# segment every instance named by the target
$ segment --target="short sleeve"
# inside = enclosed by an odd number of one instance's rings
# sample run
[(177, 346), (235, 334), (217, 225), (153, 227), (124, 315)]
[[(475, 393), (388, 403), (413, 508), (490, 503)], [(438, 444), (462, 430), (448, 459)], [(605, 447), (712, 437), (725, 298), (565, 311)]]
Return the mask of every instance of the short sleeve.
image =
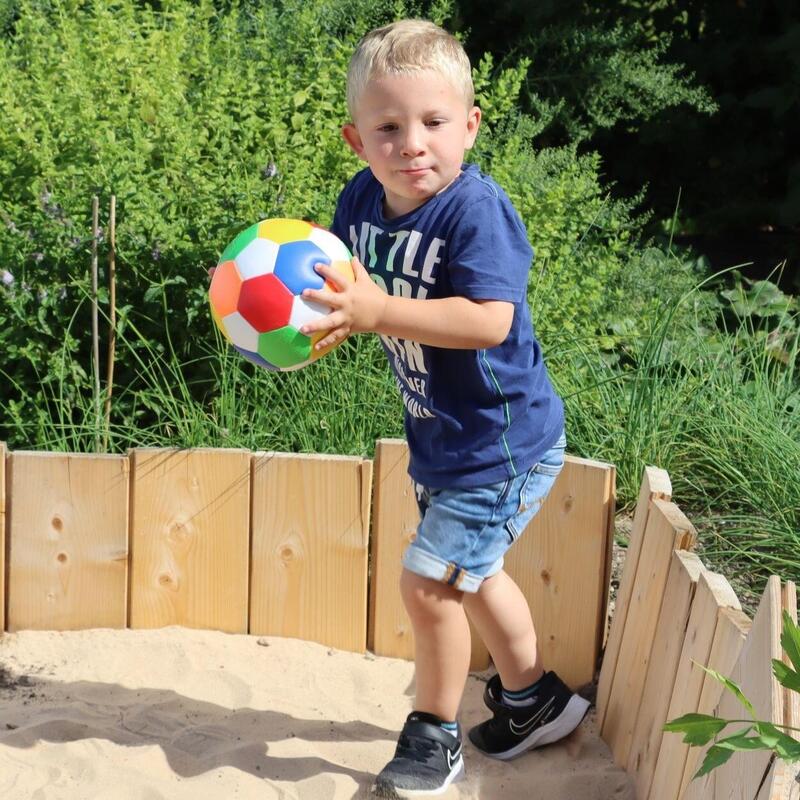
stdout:
[(519, 302), (526, 296), (528, 276), (533, 255), (523, 223), (508, 198), (501, 195), (482, 198), (469, 205), (454, 226), (450, 234), (448, 268), (451, 284), (456, 293), (471, 299), (496, 300)]
[(330, 231), (335, 235), (343, 242), (349, 246), (349, 233), (345, 219), (345, 214), (344, 210), (346, 201), (345, 197), (347, 192), (347, 186), (345, 186), (339, 195), (334, 213), (333, 220), (331, 224)]

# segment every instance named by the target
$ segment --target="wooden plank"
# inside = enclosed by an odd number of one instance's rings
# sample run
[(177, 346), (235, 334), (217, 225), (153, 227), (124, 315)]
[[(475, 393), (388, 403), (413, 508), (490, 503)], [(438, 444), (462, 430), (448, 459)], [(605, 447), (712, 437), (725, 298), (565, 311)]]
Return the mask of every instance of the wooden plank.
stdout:
[(354, 652), (364, 652), (366, 647), (370, 471), (362, 458), (330, 455), (302, 455), (278, 453), (258, 453), (253, 456), (252, 513), (252, 574), (250, 633), (303, 639)]
[[(772, 676), (771, 659), (781, 657), (780, 636), (782, 602), (780, 579), (772, 575), (768, 581), (748, 636), (736, 665), (730, 676), (752, 703), (758, 719), (776, 722), (783, 721), (783, 701), (782, 688)], [(770, 751), (735, 752), (731, 759), (716, 770), (713, 800), (751, 800), (755, 798), (770, 765)], [(732, 693), (725, 691), (715, 712), (716, 716), (727, 719), (747, 719), (747, 713)], [(724, 737), (744, 728), (744, 725), (733, 725), (723, 731)]]
[[(730, 676), (740, 655), (752, 624), (748, 616), (740, 609), (724, 607), (720, 609), (717, 625), (707, 665), (725, 676)], [(682, 783), (681, 797), (685, 800), (702, 800), (713, 797), (715, 776), (714, 771), (698, 778), (693, 778), (705, 758), (706, 753), (710, 745), (703, 747), (691, 747), (688, 752)], [(721, 684), (710, 675), (705, 673), (697, 708), (697, 712), (713, 715), (718, 705), (724, 690)]]
[(598, 657), (595, 663), (595, 673), (600, 668), (600, 654), (606, 649), (609, 629), (609, 610), (611, 599), (611, 586), (613, 566), (613, 558), (616, 524), (616, 469), (615, 465), (610, 465), (611, 469), (609, 480), (608, 516), (606, 538), (605, 566), (602, 584), (602, 604), (598, 634), (597, 651)]
[[(402, 568), (401, 560), (404, 549), (414, 538), (419, 520), (419, 513), (412, 482), (407, 472), (409, 456), (407, 444), (404, 440), (382, 439), (376, 443), (370, 588), (368, 647), (378, 655), (409, 659), (414, 659), (414, 646), (412, 626), (403, 605), (398, 587)], [(485, 670), (489, 664), (489, 652), (470, 622), (472, 648), (470, 669), (474, 671)]]
[(615, 495), (615, 469), (608, 464), (567, 456), (564, 467), (541, 509), (507, 555), (505, 568), (527, 598), (533, 617), (542, 659), (546, 669), (553, 669), (574, 690), (594, 680), (605, 622), (608, 540)]
[[(699, 579), (684, 639), (667, 714), (668, 721), (697, 710), (705, 674), (698, 664), (707, 667), (721, 607), (741, 609), (738, 599), (724, 576), (704, 570)], [(682, 738), (675, 734), (662, 737), (652, 782), (650, 798), (676, 798), (680, 796), (682, 782), (689, 746), (683, 743)]]
[(673, 687), (696, 586), (704, 566), (696, 554), (676, 549), (673, 553), (648, 664), (642, 697), (636, 722), (626, 770), (634, 779), (637, 798), (646, 798), (649, 793)]
[[(791, 764), (775, 757), (772, 761), (771, 767), (756, 800), (800, 800), (800, 763)], [(800, 713), (798, 709), (800, 698), (797, 692), (793, 692), (783, 687), (784, 719), (785, 725), (794, 728), (800, 727)], [(788, 612), (793, 621), (797, 623), (797, 600), (795, 583), (788, 581), (782, 586), (782, 609)], [(792, 666), (788, 656), (783, 651), (782, 658), (785, 664)], [(785, 731), (794, 738), (798, 738), (798, 731)]]
[(7, 450), (5, 442), (0, 442), (0, 632), (5, 631), (6, 621), (6, 597), (5, 576), (6, 572), (5, 563), (6, 541), (6, 466)]
[(8, 599), (7, 628), (12, 631), (27, 629), (73, 630), (96, 627), (123, 628), (126, 622), (128, 537), (129, 462), (125, 456), (50, 453), (15, 451), (8, 457)]
[(247, 633), (250, 499), (250, 452), (236, 449), (192, 449), (188, 450), (139, 448), (132, 451), (131, 584), (129, 623), (131, 628), (152, 628), (174, 625), (239, 633)]
[(414, 659), (413, 632), (401, 599), (398, 586), (402, 569), (401, 560), (404, 549), (414, 539), (419, 516), (412, 483), (407, 473), (409, 458), (407, 443), (402, 440), (383, 439), (376, 442), (371, 565), (368, 647), (378, 655), (409, 659)]
[(642, 547), (642, 543), (649, 513), (651, 500), (655, 499), (670, 500), (672, 493), (671, 483), (667, 472), (657, 467), (648, 466), (644, 469), (623, 571), (617, 594), (614, 611), (602, 660), (602, 665), (599, 677), (596, 702), (598, 730), (604, 723), (622, 641)]
[[(784, 700), (784, 717), (786, 725), (793, 728), (800, 728), (800, 693), (783, 688)], [(798, 621), (797, 593), (795, 582), (787, 581), (782, 588), (782, 609), (788, 612), (790, 617), (796, 625)], [(791, 667), (791, 661), (782, 649), (782, 660)], [(800, 733), (796, 730), (790, 734), (796, 738), (800, 738)]]
[(616, 763), (624, 768), (627, 764), (636, 718), (644, 687), (646, 672), (673, 551), (691, 549), (696, 539), (695, 529), (675, 504), (657, 499), (651, 502), (632, 594), (629, 604), (625, 630), (619, 653), (613, 685), (601, 734), (611, 749)]

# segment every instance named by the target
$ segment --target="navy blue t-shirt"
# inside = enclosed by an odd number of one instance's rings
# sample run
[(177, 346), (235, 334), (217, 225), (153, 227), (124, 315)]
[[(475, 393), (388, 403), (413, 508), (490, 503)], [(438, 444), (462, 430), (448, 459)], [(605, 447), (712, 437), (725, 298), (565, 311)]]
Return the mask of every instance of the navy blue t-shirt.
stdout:
[(503, 344), (487, 349), (458, 349), (434, 347), (390, 336), (380, 336), (405, 406), (405, 429), (410, 452), (409, 474), (416, 482), (435, 488), (476, 486), (501, 481), (529, 469), (554, 445), (563, 428), (563, 404), (551, 386), (539, 346), (534, 334), (525, 293), (533, 254), (522, 222), (504, 191), (475, 166), (465, 164), (455, 182), (414, 210), (391, 220), (383, 216), (384, 189), (367, 167), (356, 175), (341, 192), (331, 230), (349, 246), (381, 288), (391, 295), (432, 299), (460, 296), (475, 300), (499, 300), (514, 303), (513, 324)]

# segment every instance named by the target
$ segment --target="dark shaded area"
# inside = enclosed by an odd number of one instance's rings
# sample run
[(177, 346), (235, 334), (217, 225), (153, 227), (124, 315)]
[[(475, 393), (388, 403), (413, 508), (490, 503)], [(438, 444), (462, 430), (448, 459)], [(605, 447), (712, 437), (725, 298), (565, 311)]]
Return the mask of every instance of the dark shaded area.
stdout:
[[(487, 49), (512, 63), (524, 54), (532, 58), (525, 109), (536, 114), (537, 103), (565, 103), (538, 141), (539, 146), (567, 141), (578, 125), (586, 131), (580, 149), (597, 151), (602, 155), (606, 180), (620, 194), (631, 196), (646, 186), (642, 207), (654, 211), (653, 233), (672, 217), (679, 200), (676, 237), (707, 256), (713, 270), (752, 261), (742, 272), (752, 278), (764, 278), (786, 260), (780, 283), (786, 291), (800, 291), (800, 106), (800, 4), (786, 0), (667, 0), (661, 3), (620, 0), (602, 4), (577, 0), (530, 2), (521, 0), (458, 0), (457, 27), (469, 32), (468, 46), (474, 59)], [(697, 87), (704, 87), (718, 110), (706, 114), (685, 102), (657, 109), (658, 93), (669, 94), (658, 84), (671, 76), (638, 67), (638, 76), (614, 63), (614, 44), (626, 51), (632, 71), (638, 54), (663, 48), (657, 64), (678, 69), (671, 78), (682, 76)], [(591, 107), (604, 94), (613, 101), (614, 82), (624, 84), (632, 109), (620, 109), (616, 122), (592, 116)]]

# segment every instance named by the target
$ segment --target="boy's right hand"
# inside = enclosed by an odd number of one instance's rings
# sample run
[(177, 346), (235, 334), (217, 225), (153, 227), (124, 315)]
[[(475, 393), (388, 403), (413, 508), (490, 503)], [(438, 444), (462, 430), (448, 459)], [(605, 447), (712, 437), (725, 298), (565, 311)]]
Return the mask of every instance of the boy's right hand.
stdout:
[(209, 276), (209, 278), (213, 278), (214, 273), (216, 269), (215, 265), (214, 267), (209, 267), (207, 271)]

